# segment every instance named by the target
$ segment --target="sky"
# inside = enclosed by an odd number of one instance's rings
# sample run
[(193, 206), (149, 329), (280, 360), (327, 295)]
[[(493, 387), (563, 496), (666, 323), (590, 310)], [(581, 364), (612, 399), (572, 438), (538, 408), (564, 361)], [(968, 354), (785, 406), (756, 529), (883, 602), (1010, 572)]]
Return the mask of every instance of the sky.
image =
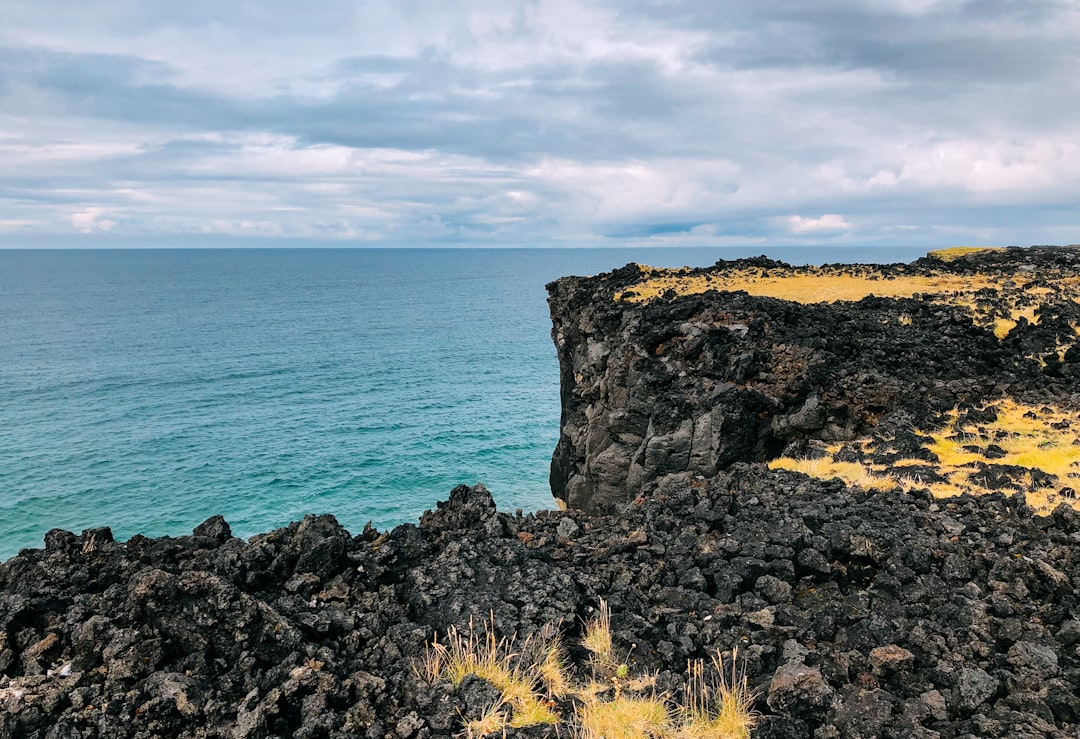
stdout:
[(1066, 244), (1080, 241), (1080, 0), (492, 0), (321, 0), (309, 4), (286, 0), (4, 0), (0, 34), (0, 246), (220, 245), (429, 246), (613, 246)]

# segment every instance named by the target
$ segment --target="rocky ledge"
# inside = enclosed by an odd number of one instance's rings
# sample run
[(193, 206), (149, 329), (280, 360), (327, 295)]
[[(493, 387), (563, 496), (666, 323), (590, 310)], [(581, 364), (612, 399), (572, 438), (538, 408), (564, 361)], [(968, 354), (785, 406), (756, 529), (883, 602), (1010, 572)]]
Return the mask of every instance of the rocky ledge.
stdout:
[[(1075, 737), (1080, 729), (1080, 517), (1067, 496), (1069, 450), (1050, 432), (1070, 432), (1076, 307), (1066, 296), (1076, 251), (1024, 250), (887, 268), (823, 270), (830, 286), (850, 291), (852, 280), (893, 283), (881, 291), (922, 291), (818, 306), (758, 295), (794, 269), (761, 259), (740, 263), (743, 293), (719, 289), (730, 266), (666, 274), (633, 266), (599, 278), (555, 282), (552, 301), (563, 368), (564, 431), (554, 476), (575, 508), (527, 515), (498, 512), (486, 488), (461, 486), (417, 524), (351, 535), (330, 516), (319, 515), (243, 542), (221, 518), (209, 519), (187, 537), (114, 541), (109, 529), (48, 533), (43, 550), (28, 550), (0, 565), (0, 737), (439, 737), (460, 734), (495, 707), (504, 719), (495, 736), (565, 736), (582, 704), (638, 691), (622, 674), (650, 675), (650, 694), (687, 704), (687, 662), (720, 654), (746, 675), (759, 716), (753, 737), (871, 738)], [(469, 677), (455, 682), (423, 662), (437, 636), (483, 621), (521, 646), (556, 629), (565, 645), (565, 674), (583, 689), (560, 692), (538, 679), (532, 686), (559, 725), (534, 721), (492, 684)], [(860, 466), (870, 483), (917, 466), (907, 485), (856, 485), (785, 469), (801, 463)], [(604, 601), (609, 606), (615, 670), (606, 673), (581, 643), (583, 631)], [(646, 450), (624, 466), (597, 464), (584, 441)], [(678, 467), (680, 412), (693, 419), (686, 463)], [(936, 498), (934, 485), (968, 486), (983, 494)], [(1053, 453), (1053, 464), (1020, 457), (1019, 442)], [(979, 282), (999, 268), (1004, 293)], [(1028, 503), (1048, 507), (1050, 490), (1063, 500), (1044, 516)], [(638, 463), (632, 477), (599, 474)], [(978, 295), (965, 294), (948, 275), (957, 275)], [(640, 422), (641, 433), (604, 424)], [(942, 479), (921, 484), (934, 468)]]
[[(572, 507), (598, 512), (663, 488), (708, 478), (738, 461), (823, 460), (826, 476), (856, 477), (879, 487), (921, 484), (943, 494), (1023, 489), (1047, 513), (1058, 501), (1076, 499), (1070, 476), (1080, 478), (1080, 457), (1071, 425), (1080, 396), (1080, 247), (941, 251), (910, 264), (795, 267), (763, 258), (724, 262), (702, 269), (660, 270), (633, 264), (606, 275), (563, 278), (547, 286), (561, 371), (562, 432), (551, 465), (552, 492)], [(1018, 428), (1032, 420), (1044, 420), (1046, 428)], [(1055, 454), (1027, 454), (1052, 447)]]

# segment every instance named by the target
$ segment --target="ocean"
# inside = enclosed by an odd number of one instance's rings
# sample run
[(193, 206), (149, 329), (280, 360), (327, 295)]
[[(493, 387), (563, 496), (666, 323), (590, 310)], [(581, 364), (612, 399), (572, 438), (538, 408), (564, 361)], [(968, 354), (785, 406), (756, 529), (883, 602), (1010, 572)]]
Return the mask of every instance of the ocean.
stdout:
[(0, 561), (27, 547), (40, 547), (47, 530), (111, 526), (116, 537), (182, 535), (214, 514), (222, 514), (239, 537), (267, 531), (310, 513), (330, 513), (355, 534), (368, 522), (381, 529), (415, 520), (458, 484), (484, 482), (502, 510), (553, 508), (546, 476), (559, 425), (558, 365), (551, 337), (544, 284), (566, 274), (596, 274), (634, 261), (660, 266), (702, 265), (762, 253), (794, 263), (910, 261), (926, 252), (925, 248), (748, 248), (739, 249), (364, 249), (0, 250)]

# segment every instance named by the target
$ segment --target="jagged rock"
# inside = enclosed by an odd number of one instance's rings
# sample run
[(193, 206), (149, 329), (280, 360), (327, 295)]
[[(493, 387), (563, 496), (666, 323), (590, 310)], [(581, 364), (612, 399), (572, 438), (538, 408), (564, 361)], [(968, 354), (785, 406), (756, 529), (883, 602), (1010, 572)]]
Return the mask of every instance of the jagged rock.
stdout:
[(215, 544), (220, 545), (232, 537), (231, 527), (229, 525), (221, 515), (215, 515), (196, 527), (193, 531), (193, 536), (199, 539), (205, 539)]
[[(813, 457), (817, 445), (888, 431), (888, 449), (873, 453), (871, 462), (888, 464), (902, 458), (937, 462), (922, 446), (911, 425), (955, 406), (969, 407), (964, 421), (980, 422), (977, 403), (1009, 391), (1049, 400), (1080, 390), (1080, 371), (1060, 371), (1059, 350), (1073, 369), (1079, 356), (1073, 344), (1080, 308), (1067, 297), (1046, 296), (1035, 323), (1020, 317), (1004, 341), (987, 324), (975, 322), (966, 307), (919, 293), (903, 298), (868, 297), (854, 302), (804, 304), (751, 295), (734, 286), (666, 292), (650, 302), (635, 302), (635, 289), (658, 273), (633, 264), (595, 277), (565, 277), (548, 285), (554, 339), (560, 364), (562, 418), (560, 438), (551, 463), (551, 490), (572, 508), (607, 512), (641, 495), (653, 494), (670, 482), (683, 484), (695, 476), (710, 477), (739, 461), (765, 461), (782, 453)], [(950, 262), (926, 258), (909, 265), (845, 266), (851, 275), (873, 270), (872, 280), (953, 274), (963, 281), (981, 273), (997, 279), (973, 299), (988, 316), (1008, 315), (997, 289), (1008, 295), (1020, 262), (1028, 259), (1038, 273), (1074, 279), (1080, 272), (1076, 248), (1036, 248), (976, 254)], [(804, 275), (808, 271), (761, 257), (679, 272), (668, 277), (721, 284), (726, 274)], [(1040, 471), (984, 462), (972, 480), (996, 488), (1021, 489), (1032, 474), (1037, 484), (1055, 482)], [(911, 473), (933, 480), (932, 465)], [(1001, 457), (987, 447), (986, 459)]]
[(959, 708), (970, 711), (975, 709), (994, 696), (999, 687), (999, 680), (995, 678), (979, 667), (963, 667), (959, 672), (957, 679), (957, 704)]
[(913, 666), (915, 657), (910, 651), (894, 644), (874, 648), (870, 653), (868, 661), (875, 673), (880, 674), (909, 670)]
[[(921, 355), (919, 346), (899, 346), (899, 357), (866, 356), (841, 378), (814, 357), (843, 331), (826, 321), (851, 320), (850, 347), (872, 353), (870, 323), (896, 309), (895, 301), (869, 300), (851, 313), (795, 309), (775, 301), (728, 296), (744, 313), (701, 319), (711, 302), (672, 302), (655, 316), (622, 328), (654, 341), (641, 357), (619, 342), (621, 313), (590, 310), (591, 296), (573, 281), (560, 289), (587, 323), (564, 324), (560, 352), (577, 358), (563, 372), (604, 367), (606, 385), (580, 381), (593, 402), (607, 392), (609, 417), (591, 431), (589, 453), (618, 445), (641, 450), (626, 474), (642, 484), (629, 492), (593, 481), (597, 513), (552, 511), (515, 517), (499, 511), (484, 486), (460, 486), (416, 523), (352, 536), (331, 516), (314, 516), (245, 541), (233, 537), (226, 521), (211, 518), (188, 536), (115, 542), (108, 529), (47, 533), (43, 546), (0, 563), (0, 736), (30, 739), (272, 737), (444, 737), (463, 733), (463, 720), (497, 701), (497, 691), (473, 678), (454, 684), (422, 676), (426, 643), (493, 618), (497, 635), (524, 640), (557, 625), (578, 680), (592, 675), (579, 636), (604, 599), (609, 604), (615, 654), (635, 674), (654, 674), (658, 693), (685, 699), (687, 661), (717, 656), (746, 674), (762, 716), (754, 739), (849, 737), (980, 739), (1076, 736), (1080, 723), (1080, 515), (1066, 506), (1040, 518), (1022, 500), (1000, 494), (935, 500), (924, 491), (869, 491), (746, 462), (757, 454), (852, 433), (873, 408), (904, 450), (917, 442), (901, 433), (927, 407), (986, 391), (940, 363), (920, 395), (909, 396), (901, 368)], [(971, 322), (917, 302), (908, 305), (941, 330), (942, 358), (966, 344)], [(671, 370), (704, 363), (707, 355), (729, 359), (707, 395), (719, 408), (685, 424), (699, 410), (697, 377)], [(1049, 339), (1035, 324), (1008, 336), (1026, 351)], [(552, 736), (552, 729), (508, 729), (507, 737)], [(1055, 387), (1062, 393), (1073, 381), (1067, 360)], [(857, 389), (863, 398), (839, 412), (843, 393)], [(1005, 382), (1022, 388), (1025, 378), (1005, 365)], [(576, 458), (563, 469), (566, 481), (585, 470)], [(781, 343), (764, 354), (753, 344), (771, 336)], [(649, 469), (666, 470), (644, 497)], [(564, 399), (572, 430), (578, 399)], [(988, 412), (975, 404), (963, 411), (974, 417)], [(622, 424), (617, 438), (600, 431)], [(572, 699), (556, 705), (572, 714)]]
[(818, 669), (799, 663), (789, 663), (780, 667), (773, 676), (768, 687), (767, 701), (769, 708), (780, 713), (801, 713), (826, 707), (832, 699), (834, 692)]
[(854, 684), (846, 687), (839, 699), (838, 704), (830, 717), (830, 723), (838, 728), (841, 736), (851, 739), (875, 739), (883, 735), (883, 730), (891, 722), (893, 711), (893, 703), (890, 696), (881, 690), (867, 690)]
[[(0, 656), (0, 736), (161, 736), (197, 737), (200, 725), (222, 736), (396, 736), (399, 727), (413, 736), (446, 736), (462, 731), (460, 713), (494, 698), (485, 687), (455, 692), (448, 682), (428, 684), (413, 671), (432, 635), (494, 618), (499, 635), (525, 637), (560, 622), (581, 678), (588, 674), (576, 639), (602, 597), (609, 602), (616, 649), (634, 670), (665, 674), (659, 688), (679, 697), (686, 661), (739, 647), (738, 665), (759, 692), (757, 709), (766, 715), (755, 736), (1015, 736), (1041, 728), (1068, 737), (1080, 719), (1080, 632), (1072, 615), (1080, 605), (1075, 589), (1053, 587), (1036, 561), (1062, 572), (1080, 572), (1080, 551), (1071, 545), (1071, 520), (1039, 519), (1000, 496), (933, 502), (923, 494), (871, 493), (756, 465), (735, 465), (729, 472), (603, 516), (576, 515), (572, 547), (559, 534), (567, 515), (556, 511), (518, 518), (496, 511), (484, 489), (460, 488), (422, 523), (350, 538), (331, 518), (313, 517), (268, 534), (207, 548), (204, 537), (136, 539), (105, 552), (81, 546), (26, 551), (0, 566)], [(941, 570), (950, 555), (968, 562), (971, 582), (948, 587)], [(946, 518), (965, 527), (962, 537), (952, 536)], [(810, 551), (830, 566), (808, 569)], [(94, 587), (81, 575), (94, 567)]]
[(1042, 678), (1051, 677), (1059, 673), (1058, 656), (1054, 648), (1046, 644), (1040, 644), (1028, 641), (1018, 641), (1009, 648), (1007, 655), (1007, 660), (1016, 670), (1031, 672)]

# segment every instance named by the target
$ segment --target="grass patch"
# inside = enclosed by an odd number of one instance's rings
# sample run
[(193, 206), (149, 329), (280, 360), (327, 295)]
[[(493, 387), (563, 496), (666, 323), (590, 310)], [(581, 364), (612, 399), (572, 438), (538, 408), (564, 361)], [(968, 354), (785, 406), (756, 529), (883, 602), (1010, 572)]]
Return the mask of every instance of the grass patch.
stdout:
[(484, 622), (482, 634), (470, 623), (468, 633), (449, 628), (445, 642), (433, 638), (415, 669), (418, 676), (432, 683), (447, 679), (457, 687), (469, 674), (484, 680), (501, 692), (500, 700), (476, 717), (462, 717), (462, 735), (470, 739), (505, 733), (506, 729), (553, 724), (558, 734), (581, 739), (748, 739), (757, 717), (752, 708), (754, 697), (745, 677), (735, 670), (737, 651), (732, 654), (730, 679), (724, 673), (720, 652), (713, 657), (711, 671), (700, 661), (689, 663), (686, 700), (681, 703), (655, 693), (655, 676), (632, 676), (626, 663), (617, 659), (610, 630), (610, 610), (603, 600), (596, 616), (585, 625), (581, 644), (589, 653), (590, 680), (575, 682), (562, 642), (554, 629), (547, 629), (515, 648), (515, 639), (497, 636), (493, 619)]
[[(837, 478), (866, 489), (927, 488), (937, 497), (945, 498), (967, 493), (976, 495), (999, 491), (1009, 494), (1024, 491), (1029, 506), (1045, 515), (1063, 501), (1080, 509), (1075, 490), (1080, 487), (1080, 424), (1074, 413), (1062, 408), (1026, 405), (1007, 399), (983, 406), (976, 415), (986, 418), (989, 409), (994, 420), (974, 421), (957, 409), (949, 413), (941, 427), (916, 432), (928, 439), (924, 448), (938, 460), (931, 463), (916, 459), (903, 459), (886, 465), (869, 462), (840, 462), (836, 458), (846, 446), (870, 461), (883, 441), (869, 437), (827, 447), (825, 456), (817, 459), (778, 458), (769, 463), (770, 468), (796, 471), (821, 479)], [(915, 469), (930, 466), (938, 480), (922, 480)]]
[[(615, 295), (615, 300), (630, 303), (645, 303), (674, 296), (694, 295), (710, 291), (743, 291), (751, 295), (808, 304), (858, 301), (871, 295), (886, 298), (909, 298), (920, 296), (933, 302), (964, 308), (975, 324), (990, 330), (1000, 339), (1004, 338), (1023, 320), (1031, 324), (1039, 323), (1039, 309), (1050, 300), (1069, 300), (1080, 303), (1080, 276), (1061, 274), (1034, 274), (1020, 271), (1009, 274), (962, 275), (940, 270), (928, 270), (916, 275), (899, 272), (886, 273), (875, 267), (864, 265), (769, 268), (731, 268), (704, 272), (688, 269), (659, 269), (641, 265), (642, 279)], [(915, 326), (916, 320), (911, 314), (902, 314), (896, 319), (903, 326)]]
[(504, 732), (507, 727), (507, 717), (503, 709), (503, 702), (499, 701), (492, 706), (479, 718), (466, 722), (464, 726), (465, 736), (469, 739), (476, 739), (492, 734)]
[(803, 267), (791, 269), (733, 269), (713, 273), (693, 274), (688, 270), (657, 269), (643, 266), (646, 276), (642, 281), (617, 294), (616, 299), (636, 303), (649, 302), (672, 290), (677, 295), (699, 294), (711, 290), (744, 291), (753, 296), (777, 298), (802, 303), (815, 303), (860, 300), (871, 295), (880, 297), (907, 298), (919, 294), (961, 294), (995, 286), (997, 282), (988, 276), (976, 278), (951, 274), (885, 276), (875, 269), (866, 267)]
[(586, 624), (582, 638), (582, 646), (590, 652), (595, 667), (604, 672), (609, 672), (613, 675), (619, 671), (620, 664), (615, 661), (610, 626), (610, 611), (606, 601), (601, 599), (597, 616)]
[(666, 702), (654, 696), (619, 695), (609, 700), (589, 699), (580, 704), (575, 716), (575, 735), (581, 739), (659, 739), (670, 735), (672, 727), (671, 714)]
[(678, 736), (682, 739), (749, 739), (757, 718), (752, 706), (755, 697), (748, 687), (746, 676), (736, 670), (737, 648), (732, 655), (730, 677), (726, 677), (722, 656), (717, 652), (712, 658), (714, 671), (710, 677), (702, 661), (691, 662), (688, 668), (689, 684), (687, 692), (687, 702), (683, 709), (683, 718)]
[(958, 246), (928, 252), (927, 256), (933, 258), (946, 262), (951, 262), (968, 255), (981, 252), (994, 251), (1005, 251), (1005, 247), (987, 246)]
[[(531, 663), (521, 655), (536, 651), (547, 654), (549, 645), (524, 642), (522, 652), (515, 651), (513, 639), (496, 638), (493, 617), (491, 623), (485, 622), (483, 635), (478, 632), (471, 621), (468, 633), (463, 633), (454, 628), (448, 630), (445, 644), (436, 639), (428, 646), (419, 674), (431, 682), (447, 679), (456, 687), (469, 675), (474, 675), (501, 691), (501, 702), (480, 720), (485, 727), (496, 720), (495, 714), (500, 714), (503, 723), (516, 728), (557, 723), (558, 717), (551, 709), (543, 693), (543, 672), (536, 663)], [(511, 718), (500, 708), (504, 705), (512, 710)]]

